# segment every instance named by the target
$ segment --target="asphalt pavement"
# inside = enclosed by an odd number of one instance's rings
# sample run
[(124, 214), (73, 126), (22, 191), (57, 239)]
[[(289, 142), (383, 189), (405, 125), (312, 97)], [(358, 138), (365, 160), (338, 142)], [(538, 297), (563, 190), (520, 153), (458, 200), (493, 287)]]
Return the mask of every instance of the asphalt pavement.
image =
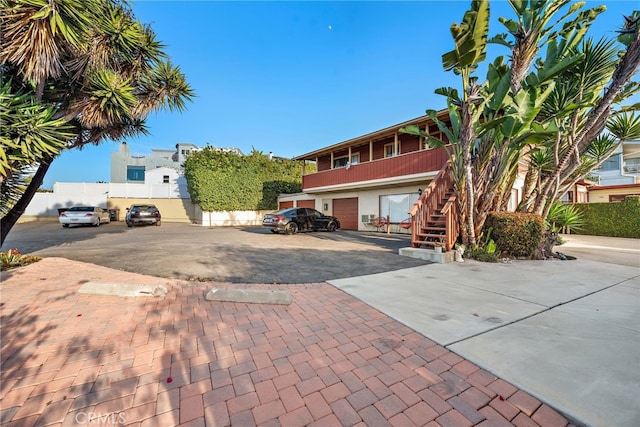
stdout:
[(62, 257), (77, 261), (92, 263), (115, 269), (159, 277), (206, 282), (290, 284), (309, 283), (383, 272), (403, 268), (427, 265), (427, 261), (401, 256), (397, 253), (400, 248), (409, 246), (409, 235), (349, 231), (300, 233), (295, 235), (272, 234), (268, 228), (256, 227), (205, 227), (183, 223), (164, 223), (159, 227), (151, 225), (128, 228), (123, 222), (114, 222), (97, 227), (77, 227), (63, 228), (56, 222), (32, 222), (15, 225), (1, 249), (17, 248), (22, 252), (44, 257)]

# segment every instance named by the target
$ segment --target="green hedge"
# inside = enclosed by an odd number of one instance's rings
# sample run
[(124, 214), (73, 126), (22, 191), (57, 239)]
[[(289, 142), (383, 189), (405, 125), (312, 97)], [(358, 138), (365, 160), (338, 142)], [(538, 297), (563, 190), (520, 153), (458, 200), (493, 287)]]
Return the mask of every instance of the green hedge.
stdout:
[(623, 202), (615, 203), (581, 203), (575, 205), (584, 216), (584, 226), (574, 234), (578, 234), (617, 237), (636, 238), (640, 238), (640, 196), (628, 196)]
[(501, 255), (530, 258), (534, 257), (542, 239), (544, 224), (541, 216), (535, 214), (511, 212), (492, 212), (488, 216), (484, 226), (484, 235), (488, 235), (488, 230), (491, 229), (491, 233), (490, 237), (495, 241), (498, 251)]
[(211, 147), (192, 153), (188, 156), (184, 164), (185, 177), (192, 201), (200, 206), (203, 211), (267, 210), (277, 209), (277, 196), (282, 193), (296, 193), (301, 191), (302, 173), (302, 163), (284, 159), (269, 159), (266, 155), (255, 151), (247, 156), (241, 156), (234, 153), (224, 152)]

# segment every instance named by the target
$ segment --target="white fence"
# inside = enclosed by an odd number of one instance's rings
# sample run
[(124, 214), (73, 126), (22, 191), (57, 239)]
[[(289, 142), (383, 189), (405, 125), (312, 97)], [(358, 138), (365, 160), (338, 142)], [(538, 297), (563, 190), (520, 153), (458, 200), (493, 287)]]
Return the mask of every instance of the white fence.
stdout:
[(53, 193), (36, 193), (34, 197), (26, 209), (24, 215), (35, 217), (58, 216), (58, 208), (66, 208), (76, 205), (89, 205), (107, 208), (107, 198), (166, 199), (190, 199), (186, 185), (168, 184), (122, 183), (55, 183), (53, 187)]
[(200, 218), (199, 223), (204, 226), (255, 226), (262, 225), (264, 214), (273, 211), (224, 211), (204, 212), (196, 205), (196, 218)]

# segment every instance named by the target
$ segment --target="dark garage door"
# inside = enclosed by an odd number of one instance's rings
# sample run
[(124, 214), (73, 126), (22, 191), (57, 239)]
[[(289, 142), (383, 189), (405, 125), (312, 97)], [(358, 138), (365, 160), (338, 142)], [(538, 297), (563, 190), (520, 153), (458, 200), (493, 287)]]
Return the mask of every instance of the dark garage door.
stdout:
[(315, 209), (315, 200), (313, 199), (307, 199), (305, 200), (298, 200), (297, 203), (297, 207), (299, 207), (310, 208)]
[(358, 197), (354, 198), (332, 199), (333, 207), (333, 215), (339, 219), (342, 229), (349, 230), (358, 230)]

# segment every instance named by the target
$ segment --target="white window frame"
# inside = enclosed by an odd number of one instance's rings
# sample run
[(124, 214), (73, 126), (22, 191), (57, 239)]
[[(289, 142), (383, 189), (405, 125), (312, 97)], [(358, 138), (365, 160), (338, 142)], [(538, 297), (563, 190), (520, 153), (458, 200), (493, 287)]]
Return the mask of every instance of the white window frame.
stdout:
[(395, 147), (395, 143), (389, 143), (384, 145), (384, 158), (388, 158), (396, 156)]
[(350, 163), (352, 165), (358, 164), (360, 161), (360, 153), (352, 153)]
[(399, 223), (410, 217), (408, 212), (415, 202), (417, 198), (415, 193), (403, 193), (399, 194), (379, 195), (379, 210), (381, 218), (389, 216), (389, 223)]
[[(348, 157), (346, 154), (345, 156), (335, 157), (333, 160), (333, 167), (334, 169), (346, 167), (349, 163)], [(344, 164), (337, 165), (337, 162), (340, 161), (342, 162), (344, 159)]]

